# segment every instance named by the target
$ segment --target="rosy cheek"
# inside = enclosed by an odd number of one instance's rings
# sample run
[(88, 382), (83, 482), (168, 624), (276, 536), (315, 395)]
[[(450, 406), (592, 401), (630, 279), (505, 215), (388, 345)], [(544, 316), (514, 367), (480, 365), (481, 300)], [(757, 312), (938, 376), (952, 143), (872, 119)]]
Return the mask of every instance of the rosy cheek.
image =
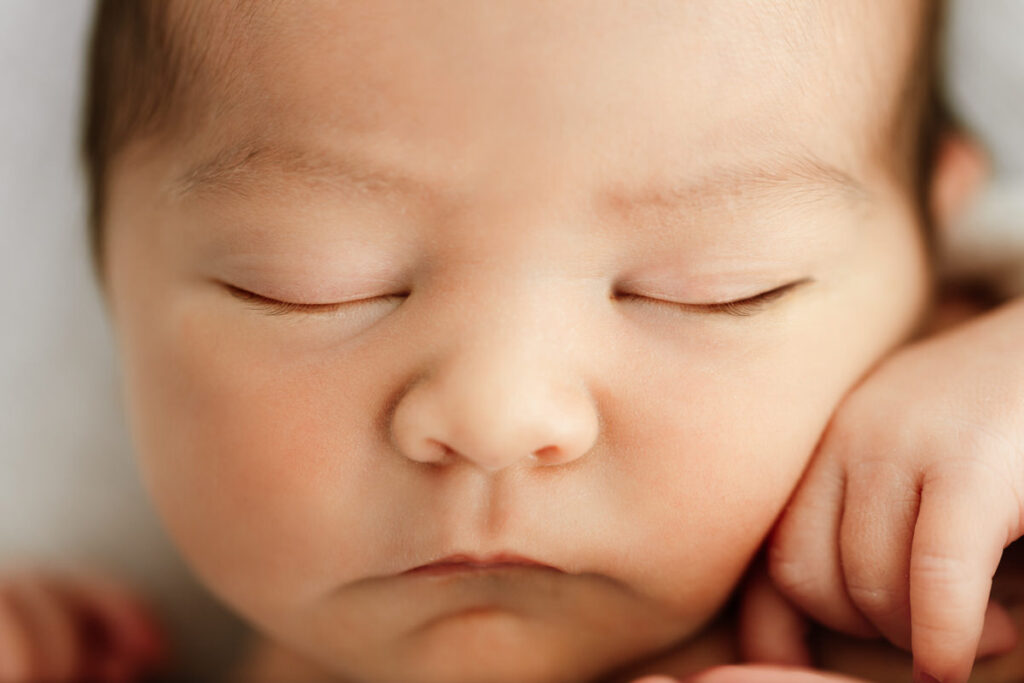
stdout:
[(812, 359), (828, 353), (808, 342), (801, 347), (791, 342), (771, 347), (759, 356), (733, 354), (715, 367), (707, 361), (653, 369), (639, 383), (623, 387), (625, 406), (647, 406), (642, 411), (624, 412), (605, 425), (625, 452), (636, 456), (622, 460), (616, 481), (629, 482), (635, 503), (630, 509), (636, 524), (622, 532), (623, 556), (646, 557), (648, 561), (635, 569), (652, 590), (681, 613), (713, 610), (731, 591), (799, 479), (847, 377), (845, 368), (830, 366), (813, 375), (815, 382), (809, 382), (807, 368)]
[[(331, 523), (346, 513), (345, 503), (356, 496), (336, 470), (344, 447), (337, 440), (351, 421), (344, 405), (317, 405), (318, 380), (314, 373), (290, 375), (280, 364), (270, 363), (227, 326), (199, 313), (156, 322), (148, 338), (141, 340), (132, 378), (139, 430), (143, 474), (171, 534), (195, 568), (211, 582), (252, 603), (273, 586), (310, 587), (311, 569), (329, 564), (322, 559), (326, 547), (344, 558), (347, 540), (327, 532), (345, 525)], [(334, 565), (335, 577), (345, 567)]]
[[(634, 507), (637, 523), (622, 543), (635, 546), (622, 556), (648, 557), (642, 568), (649, 588), (682, 613), (711, 612), (730, 592), (783, 505), (805, 462), (806, 445), (778, 439), (750, 442), (738, 435), (685, 425), (674, 432), (652, 429), (649, 450), (657, 448), (653, 435), (661, 435), (659, 456), (638, 464), (630, 475), (647, 492)], [(665, 449), (666, 442), (675, 446)], [(714, 420), (703, 426), (714, 426)]]

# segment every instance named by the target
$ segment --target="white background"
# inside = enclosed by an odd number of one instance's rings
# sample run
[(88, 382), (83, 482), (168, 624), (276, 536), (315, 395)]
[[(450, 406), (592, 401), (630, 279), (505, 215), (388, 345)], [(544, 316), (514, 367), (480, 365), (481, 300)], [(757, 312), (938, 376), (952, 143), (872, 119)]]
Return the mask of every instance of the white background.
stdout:
[(219, 671), (236, 646), (241, 629), (190, 577), (160, 527), (137, 478), (126, 426), (122, 418), (113, 342), (87, 258), (84, 196), (77, 159), (78, 114), (84, 66), (83, 52), (92, 6), (91, 0), (0, 0), (0, 568), (31, 562), (60, 566), (84, 562), (139, 584), (173, 631), (189, 681)]

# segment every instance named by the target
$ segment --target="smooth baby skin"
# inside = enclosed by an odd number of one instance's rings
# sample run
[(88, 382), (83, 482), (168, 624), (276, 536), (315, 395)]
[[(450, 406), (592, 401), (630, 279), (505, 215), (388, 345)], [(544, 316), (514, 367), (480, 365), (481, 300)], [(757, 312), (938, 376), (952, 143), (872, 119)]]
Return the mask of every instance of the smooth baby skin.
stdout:
[[(967, 681), (985, 621), (992, 579), (1004, 548), (1024, 533), (1024, 364), (1020, 343), (1024, 330), (1024, 302), (1015, 301), (960, 326), (914, 344), (892, 356), (845, 400), (828, 430), (806, 478), (773, 535), (769, 556), (771, 573), (788, 598), (831, 628), (864, 635), (879, 634), (914, 652), (917, 680)], [(988, 626), (1008, 620), (997, 604), (989, 607)]]
[[(129, 421), (144, 481), (171, 536), (201, 581), (260, 632), (341, 681), (586, 681), (687, 642), (717, 613), (789, 497), (839, 400), (874, 364), (913, 334), (929, 302), (928, 269), (915, 199), (894, 167), (888, 121), (915, 43), (916, 3), (385, 2), (196, 5), (225, 26), (208, 62), (220, 83), (191, 126), (131, 145), (111, 167), (106, 272)], [(404, 571), (459, 553), (485, 558), (499, 552), (527, 556), (557, 569), (520, 566), (409, 577)]]

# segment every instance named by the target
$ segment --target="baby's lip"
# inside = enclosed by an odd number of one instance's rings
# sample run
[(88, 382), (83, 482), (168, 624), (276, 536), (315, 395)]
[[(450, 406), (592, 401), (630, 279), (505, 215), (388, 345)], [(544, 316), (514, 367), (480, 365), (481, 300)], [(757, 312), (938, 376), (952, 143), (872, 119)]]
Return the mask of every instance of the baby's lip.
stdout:
[(430, 563), (414, 567), (401, 573), (402, 575), (417, 574), (445, 574), (458, 572), (513, 568), (530, 568), (563, 572), (561, 569), (528, 557), (512, 553), (503, 552), (484, 557), (467, 554), (456, 554), (447, 556)]

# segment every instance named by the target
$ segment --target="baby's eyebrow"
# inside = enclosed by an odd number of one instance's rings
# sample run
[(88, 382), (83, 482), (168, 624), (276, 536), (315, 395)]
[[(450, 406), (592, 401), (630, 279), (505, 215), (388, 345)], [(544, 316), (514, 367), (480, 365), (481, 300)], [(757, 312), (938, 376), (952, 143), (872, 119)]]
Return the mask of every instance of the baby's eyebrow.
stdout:
[[(436, 204), (444, 197), (451, 203), (455, 197), (427, 179), (382, 162), (354, 149), (330, 151), (258, 139), (225, 147), (208, 158), (193, 165), (171, 181), (167, 189), (177, 198), (193, 195), (229, 193), (244, 198), (256, 197), (282, 180), (289, 180), (310, 188), (385, 199), (404, 199)], [(632, 212), (646, 210), (669, 211), (711, 208), (745, 199), (767, 201), (775, 205), (803, 205), (821, 201), (846, 203), (854, 207), (866, 205), (872, 196), (864, 185), (839, 167), (811, 154), (792, 157), (777, 156), (758, 163), (726, 165), (674, 181), (654, 177), (638, 187), (619, 183), (604, 186), (594, 195), (598, 212), (627, 218)]]
[(244, 142), (223, 148), (210, 157), (190, 166), (167, 185), (167, 192), (179, 199), (188, 195), (233, 194), (244, 198), (256, 196), (263, 190), (282, 180), (290, 180), (308, 187), (368, 195), (436, 199), (437, 189), (428, 182), (405, 171), (382, 164), (352, 150), (342, 153), (261, 140)]
[(621, 186), (609, 187), (601, 195), (604, 210), (620, 216), (643, 210), (675, 210), (714, 207), (746, 198), (770, 201), (774, 204), (801, 205), (822, 201), (846, 203), (854, 207), (864, 207), (872, 197), (868, 189), (850, 173), (814, 155), (808, 154), (793, 157), (779, 156), (765, 162), (726, 165), (715, 168), (696, 177), (668, 183), (653, 180), (638, 188)]

